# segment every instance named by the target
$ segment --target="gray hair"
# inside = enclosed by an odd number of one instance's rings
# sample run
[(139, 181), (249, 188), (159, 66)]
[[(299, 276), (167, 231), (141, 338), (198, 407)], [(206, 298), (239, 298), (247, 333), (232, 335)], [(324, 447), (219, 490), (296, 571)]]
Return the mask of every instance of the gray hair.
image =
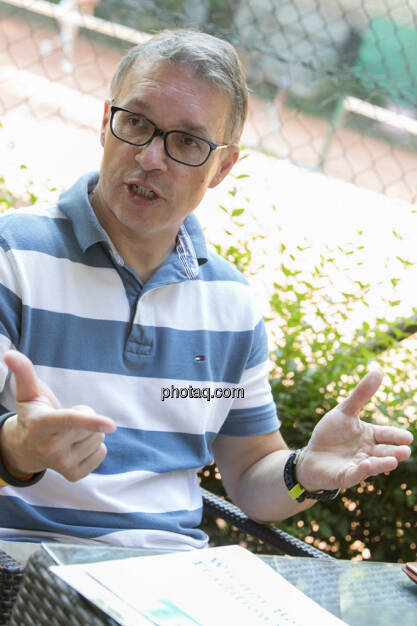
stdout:
[(113, 77), (110, 89), (111, 97), (116, 98), (120, 92), (124, 81), (129, 70), (136, 61), (143, 59), (167, 60), (174, 63), (180, 63), (188, 66), (201, 78), (207, 81), (217, 88), (228, 93), (232, 99), (231, 114), (231, 127), (230, 131), (232, 140), (239, 140), (246, 119), (248, 106), (248, 91), (242, 66), (236, 51), (230, 43), (208, 34), (196, 31), (179, 29), (172, 31), (162, 31), (144, 43), (131, 48), (121, 61)]

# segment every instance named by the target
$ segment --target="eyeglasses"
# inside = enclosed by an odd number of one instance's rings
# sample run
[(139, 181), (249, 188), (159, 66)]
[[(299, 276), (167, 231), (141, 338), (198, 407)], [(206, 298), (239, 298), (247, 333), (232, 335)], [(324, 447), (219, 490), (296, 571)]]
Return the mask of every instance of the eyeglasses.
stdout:
[(158, 128), (153, 122), (142, 115), (112, 104), (111, 109), (110, 128), (113, 135), (120, 140), (135, 146), (143, 146), (151, 143), (155, 137), (161, 136), (164, 142), (165, 152), (172, 160), (191, 167), (197, 167), (204, 164), (214, 150), (228, 147), (230, 144), (218, 145), (201, 137), (189, 133), (176, 130), (164, 131)]

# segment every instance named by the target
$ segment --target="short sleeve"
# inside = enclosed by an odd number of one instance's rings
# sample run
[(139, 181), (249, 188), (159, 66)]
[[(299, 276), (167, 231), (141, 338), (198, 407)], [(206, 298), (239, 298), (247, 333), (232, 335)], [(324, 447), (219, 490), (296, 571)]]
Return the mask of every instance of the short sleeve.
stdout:
[(232, 407), (219, 433), (231, 436), (250, 436), (269, 433), (278, 429), (280, 425), (268, 378), (270, 367), (268, 344), (264, 321), (261, 319), (254, 328), (251, 349), (239, 386), (243, 390), (241, 396), (234, 399)]

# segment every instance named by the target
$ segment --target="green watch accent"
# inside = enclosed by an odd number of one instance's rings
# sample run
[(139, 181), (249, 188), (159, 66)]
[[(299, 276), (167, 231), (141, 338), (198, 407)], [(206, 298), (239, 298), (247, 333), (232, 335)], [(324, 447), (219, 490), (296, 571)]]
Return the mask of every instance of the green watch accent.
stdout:
[(328, 501), (336, 498), (340, 491), (340, 489), (332, 490), (322, 490), (315, 492), (309, 492), (297, 481), (295, 473), (295, 467), (302, 450), (298, 450), (291, 453), (288, 458), (284, 468), (284, 481), (288, 490), (289, 497), (293, 500), (300, 502), (300, 503), (307, 499), (312, 499), (318, 501)]
[(289, 495), (292, 500), (297, 500), (305, 491), (305, 490), (298, 482), (293, 488), (288, 491)]

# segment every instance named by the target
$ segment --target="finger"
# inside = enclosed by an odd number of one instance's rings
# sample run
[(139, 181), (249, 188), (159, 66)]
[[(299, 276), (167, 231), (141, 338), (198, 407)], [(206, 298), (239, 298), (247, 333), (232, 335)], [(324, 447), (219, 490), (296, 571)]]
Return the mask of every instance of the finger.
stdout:
[(345, 488), (349, 488), (361, 482), (370, 476), (375, 476), (379, 474), (392, 471), (398, 466), (398, 461), (394, 456), (380, 458), (376, 457), (371, 457), (359, 463), (356, 467), (354, 466), (346, 472), (343, 487)]
[(16, 383), (16, 402), (25, 402), (35, 400), (40, 394), (36, 373), (33, 365), (29, 358), (17, 351), (13, 350), (6, 353), (4, 359), (5, 363), (14, 374)]
[[(64, 476), (71, 480), (79, 480), (79, 468), (82, 463), (99, 449), (104, 442), (105, 434), (101, 433), (94, 433), (83, 437), (81, 440), (75, 442), (67, 442), (65, 446), (60, 448), (60, 453), (56, 455), (52, 463), (51, 461), (50, 467)], [(60, 442), (62, 443), (63, 440), (61, 435)]]
[(53, 393), (37, 376), (32, 362), (26, 355), (16, 350), (12, 350), (7, 352), (4, 358), (6, 364), (15, 376), (16, 388), (15, 397), (17, 403), (34, 401), (42, 395), (47, 397), (53, 407), (59, 408), (60, 404)]
[(79, 411), (85, 414), (94, 415), (96, 415), (96, 413), (93, 408), (87, 405), (76, 405), (70, 408), (74, 411)]
[(413, 442), (413, 437), (412, 433), (404, 429), (388, 426), (374, 426), (374, 438), (376, 443), (382, 443), (402, 445), (409, 445)]
[(351, 393), (346, 400), (345, 400), (338, 406), (344, 413), (353, 417), (357, 415), (365, 404), (367, 403), (377, 390), (381, 383), (382, 379), (382, 373), (378, 371), (372, 371), (365, 376)]
[(74, 459), (74, 463), (81, 463), (98, 449), (104, 441), (105, 437), (105, 433), (90, 433), (90, 434), (77, 441), (74, 442), (71, 447), (72, 458)]
[(107, 454), (107, 448), (103, 442), (98, 449), (94, 451), (91, 455), (86, 458), (72, 471), (65, 475), (66, 478), (72, 482), (74, 482), (89, 475), (93, 471), (102, 463), (105, 458)]
[[(100, 431), (95, 431), (93, 432), (85, 430), (77, 429), (75, 430), (67, 431), (67, 441), (69, 445), (74, 446), (80, 445), (90, 439), (95, 437), (99, 443), (103, 442), (106, 434)], [(92, 452), (92, 448), (91, 450), (83, 456), (86, 456)], [(61, 433), (62, 438), (65, 433)], [(80, 456), (79, 458), (81, 459), (84, 457)]]
[[(73, 443), (80, 442), (84, 440), (89, 437), (95, 435), (91, 431), (72, 429), (74, 428), (69, 428), (64, 431), (71, 434), (69, 441)], [(85, 416), (97, 415), (93, 408), (86, 405), (76, 405), (71, 407), (71, 411), (76, 411), (80, 413)]]
[(79, 434), (79, 431), (86, 433), (90, 432), (105, 433), (113, 433), (116, 429), (115, 423), (108, 417), (88, 412), (75, 411), (71, 409), (59, 409), (48, 415), (40, 417), (36, 426), (38, 436), (68, 433), (72, 431)]
[(384, 444), (380, 444), (375, 446), (372, 452), (372, 455), (379, 458), (386, 457), (395, 457), (399, 461), (403, 461), (409, 458), (411, 454), (411, 449), (406, 445), (401, 446)]

